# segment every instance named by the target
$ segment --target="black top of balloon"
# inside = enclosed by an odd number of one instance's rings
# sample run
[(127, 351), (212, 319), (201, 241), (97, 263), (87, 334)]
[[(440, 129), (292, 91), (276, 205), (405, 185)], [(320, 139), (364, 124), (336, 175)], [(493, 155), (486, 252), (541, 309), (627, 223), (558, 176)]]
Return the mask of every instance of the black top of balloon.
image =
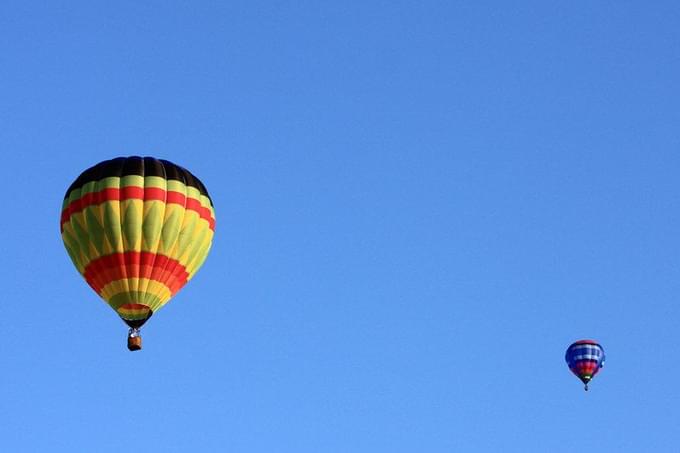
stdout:
[(70, 193), (88, 183), (109, 177), (121, 177), (130, 175), (149, 176), (158, 176), (170, 180), (176, 180), (180, 181), (186, 185), (198, 189), (200, 193), (209, 199), (212, 206), (213, 204), (207, 190), (201, 181), (189, 171), (184, 168), (166, 160), (147, 157), (132, 156), (130, 157), (120, 157), (109, 160), (103, 161), (87, 169), (73, 182), (66, 192), (65, 198), (68, 198)]

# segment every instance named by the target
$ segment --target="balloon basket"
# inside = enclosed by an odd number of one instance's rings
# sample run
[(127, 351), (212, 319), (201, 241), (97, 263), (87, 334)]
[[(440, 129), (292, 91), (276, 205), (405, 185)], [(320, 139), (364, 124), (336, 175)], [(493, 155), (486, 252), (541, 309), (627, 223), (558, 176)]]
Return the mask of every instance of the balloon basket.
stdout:
[(127, 341), (127, 346), (130, 351), (136, 351), (142, 349), (142, 340), (141, 336), (137, 330), (131, 330), (128, 336)]

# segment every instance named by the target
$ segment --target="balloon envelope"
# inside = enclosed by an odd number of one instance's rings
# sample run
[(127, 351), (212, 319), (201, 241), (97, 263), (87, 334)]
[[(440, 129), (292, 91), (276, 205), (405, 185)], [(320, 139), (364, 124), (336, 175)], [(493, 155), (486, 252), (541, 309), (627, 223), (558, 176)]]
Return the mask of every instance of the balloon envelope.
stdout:
[(181, 288), (193, 277), (206, 258), (211, 246), (215, 224), (215, 217), (212, 202), (204, 185), (187, 170), (168, 161), (147, 157), (122, 157), (99, 163), (83, 172), (68, 189), (64, 199), (61, 216), (61, 228), (62, 238), (71, 260), (87, 282), (130, 327), (139, 328)]
[(605, 354), (601, 345), (593, 340), (579, 340), (570, 345), (565, 354), (565, 359), (571, 371), (586, 385), (586, 390), (588, 383), (599, 371), (603, 367), (605, 359)]

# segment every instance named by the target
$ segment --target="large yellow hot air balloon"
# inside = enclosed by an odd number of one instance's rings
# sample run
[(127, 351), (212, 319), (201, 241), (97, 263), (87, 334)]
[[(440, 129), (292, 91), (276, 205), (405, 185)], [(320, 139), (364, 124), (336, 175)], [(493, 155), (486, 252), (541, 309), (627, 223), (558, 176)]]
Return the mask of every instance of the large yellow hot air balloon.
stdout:
[(204, 185), (187, 170), (168, 161), (147, 157), (128, 157), (104, 161), (84, 171), (67, 190), (61, 214), (61, 233), (66, 248), (74, 264), (90, 286), (110, 305), (130, 328), (128, 336), (128, 349), (133, 350), (141, 349), (140, 327), (193, 277), (208, 255), (214, 233), (215, 217), (212, 202)]

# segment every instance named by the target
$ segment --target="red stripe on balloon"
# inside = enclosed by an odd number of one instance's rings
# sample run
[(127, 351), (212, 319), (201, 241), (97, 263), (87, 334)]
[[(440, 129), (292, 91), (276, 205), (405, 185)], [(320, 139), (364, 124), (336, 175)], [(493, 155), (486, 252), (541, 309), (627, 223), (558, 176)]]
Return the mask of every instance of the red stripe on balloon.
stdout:
[(60, 225), (63, 233), (63, 225), (67, 222), (73, 214), (80, 212), (87, 207), (97, 205), (107, 201), (122, 201), (131, 199), (164, 201), (165, 203), (183, 205), (185, 209), (197, 212), (201, 218), (208, 221), (210, 229), (214, 230), (215, 224), (215, 220), (212, 216), (210, 209), (201, 205), (200, 201), (194, 198), (187, 197), (182, 193), (174, 191), (166, 191), (162, 189), (150, 187), (146, 188), (135, 186), (127, 186), (120, 189), (116, 188), (110, 188), (95, 192), (88, 193), (70, 203), (62, 212)]
[(149, 310), (149, 308), (147, 305), (135, 303), (129, 303), (123, 305), (119, 307), (119, 309), (140, 310)]
[(189, 274), (181, 263), (164, 255), (156, 254), (149, 252), (126, 252), (124, 253), (116, 253), (98, 258), (90, 262), (86, 267), (83, 275), (90, 286), (98, 293), (108, 284), (114, 281), (135, 278), (143, 278), (158, 281), (167, 286), (173, 295), (187, 283)]

